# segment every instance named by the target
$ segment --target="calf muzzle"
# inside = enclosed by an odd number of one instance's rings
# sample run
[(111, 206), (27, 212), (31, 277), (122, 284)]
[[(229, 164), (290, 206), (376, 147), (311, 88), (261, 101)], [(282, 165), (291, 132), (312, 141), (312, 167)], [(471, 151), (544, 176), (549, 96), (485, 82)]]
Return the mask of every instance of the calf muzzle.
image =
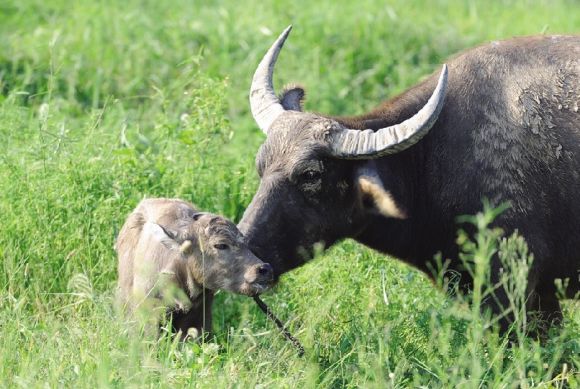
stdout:
[(265, 290), (269, 286), (273, 283), (274, 278), (274, 274), (272, 266), (267, 263), (252, 266), (249, 270), (245, 272), (244, 278), (246, 282), (253, 286), (263, 286)]

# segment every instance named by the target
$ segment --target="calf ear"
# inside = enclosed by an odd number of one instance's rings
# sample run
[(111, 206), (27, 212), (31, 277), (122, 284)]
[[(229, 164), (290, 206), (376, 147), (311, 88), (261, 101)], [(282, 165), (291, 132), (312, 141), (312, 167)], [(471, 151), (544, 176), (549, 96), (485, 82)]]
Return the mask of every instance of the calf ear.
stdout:
[(203, 212), (199, 212), (194, 214), (193, 215), (192, 217), (194, 221), (198, 221), (201, 217), (207, 214), (208, 213)]
[(177, 233), (165, 227), (155, 223), (151, 222), (146, 222), (143, 226), (142, 234), (143, 234), (163, 245), (169, 249), (173, 250), (177, 250), (180, 246), (176, 240)]
[(165, 234), (168, 237), (173, 240), (177, 240), (177, 232), (173, 231), (162, 225), (157, 224), (157, 225)]
[(401, 219), (406, 219), (407, 217), (405, 213), (397, 203), (390, 192), (385, 189), (379, 176), (377, 175), (372, 166), (366, 166), (358, 171), (356, 178), (356, 182), (362, 207), (368, 210), (382, 215), (386, 217)]
[(305, 90), (301, 86), (295, 85), (286, 85), (284, 89), (280, 96), (280, 100), (281, 104), (285, 110), (300, 111), (300, 113), (303, 109), (303, 104), (305, 97)]
[(181, 253), (185, 255), (190, 254), (193, 250), (193, 242), (190, 240), (186, 240), (180, 245), (179, 249)]

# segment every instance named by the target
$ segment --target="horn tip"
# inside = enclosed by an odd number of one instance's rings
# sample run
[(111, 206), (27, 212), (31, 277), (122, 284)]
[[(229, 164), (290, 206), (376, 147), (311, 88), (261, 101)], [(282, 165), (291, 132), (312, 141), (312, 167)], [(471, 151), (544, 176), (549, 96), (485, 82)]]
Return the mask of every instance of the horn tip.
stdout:
[(284, 30), (281, 35), (282, 37), (283, 35), (284, 39), (289, 35), (294, 25), (290, 24)]
[(444, 63), (442, 67), (441, 73), (440, 77), (443, 78), (447, 78), (448, 74), (448, 68), (447, 64)]
[(434, 95), (437, 95), (441, 93), (445, 94), (447, 85), (448, 77), (448, 69), (447, 64), (443, 64), (441, 72), (438, 79), (437, 86), (434, 92)]

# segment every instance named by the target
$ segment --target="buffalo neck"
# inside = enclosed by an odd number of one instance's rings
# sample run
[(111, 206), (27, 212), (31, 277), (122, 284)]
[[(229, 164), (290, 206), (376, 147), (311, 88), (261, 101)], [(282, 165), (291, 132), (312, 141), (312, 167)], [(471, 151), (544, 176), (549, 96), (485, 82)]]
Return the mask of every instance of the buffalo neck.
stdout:
[[(383, 157), (374, 160), (377, 172), (385, 188), (394, 198), (397, 205), (403, 209), (407, 217), (401, 220), (382, 216), (378, 214), (364, 214), (360, 226), (354, 232), (352, 238), (369, 247), (402, 260), (430, 274), (428, 263), (439, 251), (445, 258), (456, 257), (456, 247), (453, 239), (448, 238), (456, 236), (453, 231), (446, 231), (442, 226), (454, 225), (453, 220), (448, 220), (451, 216), (446, 214), (432, 196), (432, 185), (431, 168), (427, 161), (438, 160), (437, 152), (436, 135), (445, 120), (445, 108), (439, 120), (421, 142), (406, 150), (396, 154)], [(402, 122), (413, 115), (426, 103), (436, 82), (435, 75), (400, 95), (389, 100), (370, 112), (359, 116), (341, 117), (332, 118), (343, 125), (356, 129), (376, 129)]]

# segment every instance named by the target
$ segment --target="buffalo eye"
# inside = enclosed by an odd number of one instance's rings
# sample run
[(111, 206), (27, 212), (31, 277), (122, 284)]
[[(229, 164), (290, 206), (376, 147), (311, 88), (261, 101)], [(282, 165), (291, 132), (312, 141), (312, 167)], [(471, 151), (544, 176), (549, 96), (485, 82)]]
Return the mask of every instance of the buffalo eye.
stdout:
[(215, 244), (214, 247), (215, 248), (218, 250), (226, 250), (230, 247), (226, 244), (221, 243), (219, 244)]
[(317, 180), (322, 177), (322, 172), (318, 170), (305, 170), (301, 175), (301, 179), (304, 181), (313, 181)]

